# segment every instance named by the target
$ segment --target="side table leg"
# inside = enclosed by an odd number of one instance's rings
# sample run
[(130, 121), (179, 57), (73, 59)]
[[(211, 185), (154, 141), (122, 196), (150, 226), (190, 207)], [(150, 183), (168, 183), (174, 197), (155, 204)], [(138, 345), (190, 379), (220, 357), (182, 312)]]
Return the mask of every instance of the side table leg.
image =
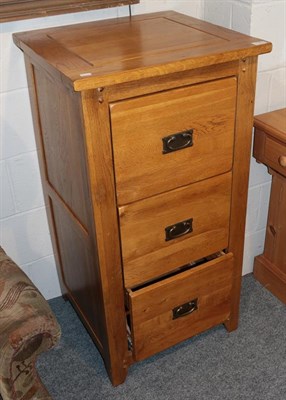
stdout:
[(261, 255), (255, 258), (254, 267), (254, 275), (257, 280), (283, 302), (286, 304), (286, 178), (271, 170), (273, 176), (270, 201), (266, 235), (264, 253)]

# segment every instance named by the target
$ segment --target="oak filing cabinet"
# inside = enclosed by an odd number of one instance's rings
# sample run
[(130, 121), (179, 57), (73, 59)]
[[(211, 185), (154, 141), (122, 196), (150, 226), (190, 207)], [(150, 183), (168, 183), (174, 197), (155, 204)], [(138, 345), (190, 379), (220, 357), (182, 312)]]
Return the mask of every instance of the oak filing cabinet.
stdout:
[(14, 41), (24, 52), (44, 189), (57, 264), (63, 290), (81, 317), (102, 355), (112, 383), (116, 386), (125, 380), (129, 365), (221, 323), (230, 331), (237, 328), (240, 289), (254, 96), (256, 76), (257, 55), (271, 51), (271, 44), (174, 12), (163, 12), (132, 17), (15, 34)]

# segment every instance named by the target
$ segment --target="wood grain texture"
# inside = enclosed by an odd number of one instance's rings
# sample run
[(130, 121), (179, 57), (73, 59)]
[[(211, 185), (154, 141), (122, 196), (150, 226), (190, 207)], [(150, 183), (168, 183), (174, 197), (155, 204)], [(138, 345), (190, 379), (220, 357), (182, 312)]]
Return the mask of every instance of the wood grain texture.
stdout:
[(286, 108), (257, 116), (254, 121), (255, 131), (254, 156), (258, 161), (263, 163), (269, 167), (269, 171), (272, 176), (271, 192), (267, 225), (264, 251), (261, 256), (256, 257), (254, 265), (254, 276), (269, 290), (282, 301), (286, 304), (286, 249), (285, 245), (286, 241), (286, 166), (283, 165), (283, 156), (286, 161)]
[(35, 82), (37, 93), (40, 120), (47, 181), (54, 189), (75, 214), (84, 227), (87, 229), (89, 217), (88, 208), (90, 201), (86, 170), (85, 155), (85, 150), (83, 136), (84, 135), (82, 123), (80, 116), (80, 96), (59, 85), (40, 71), (35, 68)]
[[(117, 103), (111, 105), (111, 119), (117, 194), (117, 200), (120, 205), (128, 203), (179, 187), (197, 181), (229, 171), (232, 167), (236, 97), (236, 78), (229, 78), (208, 83), (160, 93), (155, 95), (142, 97)], [(163, 155), (163, 138), (180, 132), (192, 130), (193, 146)]]
[[(54, 28), (33, 32), (18, 34), (14, 34), (14, 39), (17, 45), (39, 62), (44, 59), (48, 61), (49, 68), (60, 72), (76, 90), (84, 90), (119, 83), (140, 80), (144, 78), (156, 77), (176, 72), (232, 61), (245, 57), (252, 56), (271, 51), (270, 43), (235, 32), (174, 12), (162, 12), (126, 18), (82, 24), (60, 28)], [(60, 48), (65, 55), (61, 62), (58, 61), (58, 52)], [(76, 57), (79, 63), (87, 64), (84, 69), (74, 65)], [(54, 57), (53, 46), (57, 50)], [(50, 49), (47, 55), (46, 48)]]
[(105, 352), (105, 364), (111, 380), (115, 386), (121, 383), (126, 379), (128, 354), (124, 299), (119, 234), (116, 208), (110, 130), (108, 114), (108, 102), (103, 99), (104, 94), (100, 91), (82, 92), (82, 103), (86, 137), (86, 147), (89, 179), (91, 190), (94, 223), (96, 227), (95, 234), (97, 244), (104, 304), (105, 319), (107, 330), (104, 346)]
[(255, 93), (257, 65), (257, 57), (251, 57), (240, 61), (240, 69), (238, 79), (237, 106), (237, 113), (235, 129), (234, 157), (233, 172), (233, 183), (231, 207), (230, 230), (230, 238), (228, 250), (234, 254), (234, 275), (232, 293), (232, 301), (230, 319), (225, 324), (226, 328), (231, 331), (237, 328), (238, 324), (242, 269), (246, 212), (249, 172), (250, 155), (253, 121), (254, 99)]
[[(28, 85), (29, 95), (31, 107), (32, 117), (33, 121), (34, 133), (36, 144), (40, 170), (42, 185), (46, 185), (47, 181), (47, 173), (44, 149), (43, 141), (42, 137), (41, 120), (40, 122), (38, 99), (35, 81), (34, 65), (32, 63), (29, 57), (25, 54), (24, 60)], [(53, 250), (57, 267), (59, 267), (61, 263), (57, 245), (57, 237), (52, 213), (51, 213), (49, 196), (46, 190), (43, 190), (44, 199), (46, 207), (47, 216), (48, 218), (49, 230), (51, 235)], [(58, 276), (62, 294), (65, 295), (67, 291), (67, 289), (63, 281), (63, 276), (58, 272)]]
[(274, 264), (267, 258), (262, 254), (262, 255), (255, 257), (254, 264), (254, 277), (268, 290), (281, 301), (286, 304), (286, 274), (278, 268), (276, 264)]
[[(125, 286), (131, 287), (164, 274), (195, 260), (228, 247), (229, 222), (230, 214), (231, 172), (188, 186), (128, 205), (119, 208), (120, 225)], [(193, 231), (182, 237), (168, 241), (165, 240), (165, 228), (172, 225), (193, 217)]]
[(140, 80), (140, 86), (137, 81), (132, 81), (113, 85), (105, 88), (112, 103), (123, 99), (127, 99), (139, 96), (149, 95), (150, 94), (192, 85), (215, 80), (237, 76), (238, 72), (238, 61), (237, 60), (230, 62), (217, 65), (208, 66), (192, 70), (188, 70), (164, 75), (155, 78), (144, 78)]
[(254, 116), (254, 127), (258, 130), (266, 132), (274, 139), (286, 143), (286, 108), (285, 108), (258, 115)]
[(102, 299), (101, 284), (97, 272), (99, 267), (98, 263), (97, 254), (94, 254), (95, 249), (92, 239), (89, 235), (80, 225), (67, 208), (63, 207), (61, 203), (50, 198), (50, 206), (53, 217), (54, 224), (54, 228), (57, 234), (57, 251), (59, 255), (61, 275), (65, 285), (68, 291), (68, 295), (79, 312), (85, 324), (89, 329), (101, 353), (103, 353), (103, 348), (102, 343), (106, 334), (105, 329), (104, 313), (102, 311)]
[[(14, 35), (15, 43), (25, 52), (37, 141), (40, 148), (42, 179), (48, 207), (50, 224), (62, 285), (98, 346), (113, 385), (124, 382), (130, 364), (222, 322), (230, 331), (237, 327), (240, 289), (253, 107), (256, 73), (257, 55), (271, 50), (271, 44), (173, 12), (163, 12), (127, 18), (81, 24)], [(194, 145), (189, 148), (162, 156), (162, 136), (194, 128)], [(169, 241), (165, 240), (165, 228), (193, 217), (193, 232)], [(179, 318), (176, 324), (169, 318), (173, 308), (191, 300), (197, 295), (200, 307), (187, 317)], [(183, 265), (225, 249), (226, 255), (187, 271), (179, 268)], [(134, 349), (128, 347), (126, 321), (130, 318)], [(135, 285), (148, 281), (148, 287), (134, 290)]]
[[(265, 141), (264, 156), (264, 163), (278, 172), (285, 177), (286, 177), (286, 164), (283, 162), (286, 158), (286, 141), (284, 144), (273, 139), (269, 137), (266, 137)], [(286, 139), (286, 134), (285, 137)]]
[[(67, 295), (75, 307), (96, 343), (105, 361), (109, 367), (109, 348), (105, 316), (106, 308), (103, 299), (102, 281), (99, 266), (99, 255), (96, 240), (90, 190), (90, 183), (87, 178), (86, 141), (81, 127), (82, 119), (82, 112), (76, 100), (77, 107), (69, 107), (73, 102), (73, 96), (78, 95), (70, 92), (70, 97), (63, 102), (64, 106), (53, 108), (53, 104), (58, 105), (59, 99), (67, 90), (64, 86), (58, 87), (46, 76), (34, 71), (27, 58), (26, 66), (29, 79), (29, 86), (32, 103), (34, 124), (38, 148), (40, 152), (41, 175), (48, 213), (50, 230), (52, 234), (54, 250), (63, 293)], [(82, 181), (86, 183), (86, 191), (80, 202), (75, 201), (81, 193), (82, 182), (78, 182), (79, 186), (78, 190), (68, 190), (69, 184), (81, 177), (82, 172)], [(59, 181), (66, 180), (66, 185), (62, 184), (56, 185), (58, 190), (50, 183), (51, 175), (55, 177), (54, 183)], [(59, 179), (56, 173), (48, 175), (50, 166), (53, 172), (58, 167)], [(84, 225), (77, 215), (86, 215)], [(75, 126), (69, 123), (70, 119), (75, 119)], [(44, 90), (47, 86), (49, 90)], [(81, 155), (80, 159), (76, 158)]]
[(274, 171), (271, 171), (272, 175), (272, 181), (270, 201), (265, 243), (264, 256), (279, 268), (279, 270), (286, 274), (286, 245), (285, 247), (286, 239), (286, 179), (282, 176)]
[(285, 177), (286, 175), (286, 109), (279, 110), (257, 116), (254, 121), (255, 130), (254, 141), (254, 156), (257, 160), (278, 172)]
[[(132, 314), (132, 326), (135, 360), (141, 360), (157, 352), (165, 349), (175, 344), (224, 321), (229, 317), (231, 292), (233, 273), (233, 256), (229, 254), (225, 256), (189, 271), (185, 272), (135, 292), (129, 291)], [(172, 309), (197, 298), (198, 309), (189, 315), (184, 316), (177, 319), (173, 319)]]

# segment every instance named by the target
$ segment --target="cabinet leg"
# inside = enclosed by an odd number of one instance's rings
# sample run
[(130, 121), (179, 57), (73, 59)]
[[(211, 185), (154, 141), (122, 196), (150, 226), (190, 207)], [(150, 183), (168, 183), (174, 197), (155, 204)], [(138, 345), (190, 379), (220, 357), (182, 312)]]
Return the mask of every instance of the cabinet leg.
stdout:
[(67, 294), (62, 294), (62, 297), (65, 302), (69, 301), (69, 298)]
[(224, 325), (228, 332), (231, 332), (237, 329), (238, 328), (238, 324), (239, 320), (238, 315), (234, 317), (230, 317), (226, 322), (225, 320)]
[[(126, 379), (128, 371), (128, 369), (126, 365), (121, 365), (123, 366), (120, 366), (115, 369), (107, 369), (108, 374), (111, 382), (114, 387), (124, 383)], [(105, 366), (107, 367), (106, 363)]]
[(231, 303), (230, 308), (230, 315), (228, 319), (224, 323), (224, 325), (228, 332), (231, 332), (237, 329), (239, 324), (239, 310), (240, 304), (241, 282), (241, 273), (239, 272), (234, 278), (232, 289)]

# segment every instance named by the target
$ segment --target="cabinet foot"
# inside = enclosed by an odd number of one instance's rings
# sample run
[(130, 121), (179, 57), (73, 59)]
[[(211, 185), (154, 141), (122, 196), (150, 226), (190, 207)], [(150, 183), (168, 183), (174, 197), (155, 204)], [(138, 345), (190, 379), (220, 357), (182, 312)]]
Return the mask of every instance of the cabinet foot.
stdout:
[(118, 386), (124, 383), (126, 379), (128, 371), (128, 367), (127, 369), (124, 365), (122, 368), (118, 368), (115, 370), (107, 370), (111, 382), (114, 387)]
[(236, 318), (233, 317), (228, 320), (224, 322), (224, 325), (227, 331), (230, 332), (231, 332), (237, 329), (238, 327), (239, 320), (240, 319)]

